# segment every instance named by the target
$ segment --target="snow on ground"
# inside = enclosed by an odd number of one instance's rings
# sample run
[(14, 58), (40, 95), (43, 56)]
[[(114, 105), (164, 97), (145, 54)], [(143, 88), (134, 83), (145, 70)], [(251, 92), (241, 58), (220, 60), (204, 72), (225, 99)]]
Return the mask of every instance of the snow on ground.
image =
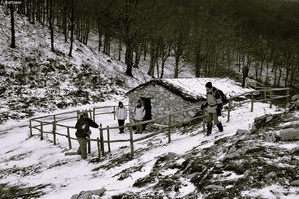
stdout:
[[(131, 185), (139, 178), (148, 175), (157, 159), (161, 155), (171, 152), (182, 155), (196, 147), (203, 148), (211, 146), (215, 140), (227, 136), (234, 135), (238, 129), (250, 129), (255, 117), (263, 115), (267, 113), (278, 113), (277, 107), (269, 108), (269, 104), (261, 103), (256, 103), (253, 112), (250, 112), (250, 103), (246, 103), (231, 113), (231, 120), (227, 122), (226, 113), (223, 114), (222, 120), (224, 127), (224, 133), (218, 133), (215, 127), (210, 137), (204, 136), (201, 128), (189, 134), (183, 134), (179, 132), (173, 132), (172, 137), (172, 142), (168, 144), (168, 138), (162, 133), (151, 139), (155, 145), (155, 140), (162, 142), (162, 144), (121, 165), (106, 170), (100, 167), (108, 163), (109, 158), (106, 158), (102, 161), (98, 163), (91, 163), (87, 161), (81, 160), (80, 156), (65, 156), (64, 153), (68, 147), (67, 139), (64, 137), (58, 137), (59, 145), (55, 146), (48, 140), (53, 140), (50, 134), (47, 140), (41, 141), (39, 136), (28, 138), (29, 129), (27, 120), (16, 122), (9, 122), (2, 126), (0, 130), (0, 136), (2, 143), (0, 147), (0, 167), (3, 169), (10, 169), (16, 167), (30, 168), (28, 172), (32, 173), (17, 173), (6, 176), (0, 179), (0, 183), (19, 184), (25, 184), (29, 186), (35, 186), (41, 184), (53, 184), (47, 188), (49, 192), (41, 198), (47, 199), (54, 198), (67, 199), (83, 190), (92, 190), (102, 188), (107, 189), (103, 198), (109, 198), (113, 195), (119, 194), (125, 192), (147, 192), (146, 188), (136, 188)], [(111, 145), (112, 150), (111, 155), (119, 154), (118, 155), (130, 153), (129, 142)], [(96, 117), (96, 122), (106, 125), (117, 126), (117, 121), (113, 119), (113, 114)], [(142, 166), (142, 169), (133, 173), (130, 177), (123, 180), (119, 180), (119, 173), (125, 169), (137, 166)], [(195, 190), (194, 185), (182, 178), (186, 186), (180, 190), (179, 198)], [(117, 129), (111, 131), (111, 139), (129, 139), (129, 132), (119, 135)], [(147, 148), (148, 141), (144, 141), (135, 144), (135, 151), (143, 148)], [(108, 101), (94, 106), (105, 106), (109, 105), (113, 106), (118, 103), (114, 101)], [(92, 153), (89, 159), (97, 157), (97, 150), (95, 145), (92, 145)], [(263, 190), (251, 190), (255, 194), (259, 194), (265, 196)], [(99, 136), (98, 130), (93, 129), (93, 137)], [(165, 175), (176, 171), (168, 170), (160, 172)], [(77, 150), (78, 144), (73, 140), (73, 147)], [(74, 125), (76, 121), (70, 121), (66, 125)], [(84, 105), (80, 110), (88, 108)], [(143, 135), (134, 135), (134, 137), (139, 137)], [(244, 193), (245, 196), (251, 193)]]

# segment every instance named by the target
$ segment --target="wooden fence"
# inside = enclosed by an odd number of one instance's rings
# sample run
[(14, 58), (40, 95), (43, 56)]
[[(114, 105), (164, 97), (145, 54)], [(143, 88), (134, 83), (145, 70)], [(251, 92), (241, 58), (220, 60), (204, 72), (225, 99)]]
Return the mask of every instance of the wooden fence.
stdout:
[[(184, 112), (192, 111), (201, 112), (200, 106), (195, 106), (187, 110), (179, 111), (154, 119), (132, 124), (128, 123), (123, 127), (129, 129), (129, 135), (128, 139), (122, 139), (110, 140), (110, 134), (111, 130), (120, 128), (118, 126), (110, 127), (104, 127), (100, 123), (99, 132), (99, 136), (95, 139), (88, 139), (88, 153), (91, 153), (91, 142), (95, 142), (97, 147), (97, 151), (99, 159), (106, 154), (105, 149), (105, 144), (107, 144), (108, 152), (111, 152), (111, 143), (124, 142), (128, 142), (130, 146), (130, 151), (132, 158), (134, 155), (134, 143), (144, 140), (162, 133), (167, 134), (169, 144), (171, 141), (171, 129), (182, 125), (183, 123), (173, 123), (171, 118)], [(35, 128), (39, 133), (42, 141), (44, 138), (44, 134), (51, 134), (53, 137), (53, 142), (56, 146), (56, 136), (63, 136), (67, 138), (68, 142), (68, 148), (72, 150), (72, 140), (77, 140), (76, 138), (71, 136), (70, 130), (76, 127), (61, 124), (61, 122), (69, 120), (77, 120), (80, 114), (80, 111), (71, 111), (62, 113), (49, 115), (30, 119), (29, 129), (30, 127), (30, 136), (33, 136), (33, 131)], [(227, 116), (227, 121), (230, 121), (230, 113), (234, 107), (238, 106), (244, 103), (251, 103), (251, 111), (253, 111), (254, 106), (254, 102), (270, 102), (270, 108), (272, 108), (272, 104), (274, 100), (287, 98), (286, 105), (289, 101), (289, 88), (264, 88), (260, 90), (245, 93), (229, 98), (229, 102), (225, 109), (228, 113)], [(158, 121), (166, 118), (169, 122), (165, 125), (159, 125), (160, 129), (153, 133), (146, 134), (142, 137), (134, 138), (133, 127), (139, 124), (148, 124), (155, 125), (157, 120)], [(97, 115), (110, 114), (115, 114), (116, 106), (106, 106), (104, 107), (97, 107), (92, 109), (86, 110), (89, 114), (89, 116), (95, 120)], [(206, 117), (204, 113), (203, 114), (189, 119), (188, 121), (183, 121), (186, 123), (195, 120), (203, 120), (203, 131), (205, 131), (205, 125)], [(64, 128), (64, 133), (57, 131), (57, 127)], [(50, 125), (50, 132), (44, 129)], [(242, 102), (236, 102), (239, 98), (243, 98)], [(106, 133), (107, 140), (104, 139), (104, 133)], [(279, 91), (279, 95), (275, 94)], [(285, 94), (281, 94), (281, 92), (285, 92)]]

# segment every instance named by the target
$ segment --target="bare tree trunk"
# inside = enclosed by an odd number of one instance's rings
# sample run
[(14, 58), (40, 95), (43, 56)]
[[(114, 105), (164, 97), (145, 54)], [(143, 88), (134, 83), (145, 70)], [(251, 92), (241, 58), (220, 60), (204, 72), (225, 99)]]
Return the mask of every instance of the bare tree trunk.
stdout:
[(269, 61), (267, 61), (266, 66), (266, 74), (265, 83), (268, 84), (269, 74)]
[(279, 69), (278, 79), (278, 83), (277, 86), (280, 87), (281, 80), (282, 76), (282, 66), (280, 66)]
[(102, 43), (102, 33), (101, 26), (99, 21), (101, 20), (99, 18), (97, 23), (99, 24), (97, 25), (98, 31), (98, 51), (100, 52), (101, 51)]
[(141, 44), (137, 44), (135, 48), (135, 61), (133, 67), (135, 68), (139, 68), (139, 64), (142, 52), (142, 50), (140, 46), (141, 46)]
[(75, 19), (74, 14), (74, 1), (72, 0), (71, 3), (71, 14), (70, 18), (71, 24), (70, 23), (71, 27), (70, 40), (70, 47), (69, 54), (68, 54), (71, 58), (72, 56), (73, 45), (74, 35), (74, 23)]
[(50, 31), (51, 45), (51, 51), (53, 52), (55, 51), (54, 46), (54, 34), (53, 19), (53, 0), (48, 0), (48, 15), (49, 27)]
[(179, 64), (181, 57), (183, 53), (183, 51), (182, 47), (183, 43), (182, 44), (183, 37), (182, 33), (179, 33), (179, 35), (176, 42), (175, 51), (175, 63), (174, 78), (178, 78), (179, 70)]
[(10, 46), (11, 48), (15, 48), (16, 47), (15, 38), (15, 34), (14, 19), (14, 5), (12, 4), (9, 5), (10, 10), (10, 14), (11, 18), (10, 23), (11, 21), (11, 42)]
[(133, 65), (133, 46), (132, 42), (128, 41), (126, 44), (125, 62), (127, 66), (127, 68), (125, 74), (129, 76), (133, 77), (132, 71)]
[(161, 60), (161, 74), (160, 78), (163, 78), (165, 65), (166, 61), (170, 55), (170, 53), (172, 49), (171, 45), (169, 44), (166, 48), (162, 55)]
[(154, 41), (152, 41), (150, 45), (150, 64), (149, 69), (147, 74), (151, 76), (152, 77), (154, 77), (154, 73), (155, 65), (157, 58), (156, 53), (156, 49), (155, 49), (156, 47), (154, 43)]
[(118, 49), (118, 60), (121, 61), (121, 57), (122, 47), (122, 43), (120, 39), (119, 38)]
[(105, 32), (104, 39), (104, 48), (103, 53), (109, 56), (110, 56), (111, 51), (110, 50), (110, 44), (111, 38), (108, 32)]

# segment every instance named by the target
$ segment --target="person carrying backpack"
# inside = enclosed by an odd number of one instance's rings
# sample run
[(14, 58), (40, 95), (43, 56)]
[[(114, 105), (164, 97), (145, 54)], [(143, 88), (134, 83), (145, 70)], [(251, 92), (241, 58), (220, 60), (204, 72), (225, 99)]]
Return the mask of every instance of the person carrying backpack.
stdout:
[(92, 119), (88, 118), (88, 114), (87, 112), (83, 112), (80, 116), (80, 117), (75, 126), (75, 127), (77, 130), (75, 134), (79, 143), (79, 147), (77, 151), (77, 154), (81, 155), (82, 160), (87, 158), (87, 139), (90, 135), (91, 134), (90, 127), (97, 128), (100, 126), (95, 122)]
[(221, 122), (218, 120), (218, 116), (221, 116), (221, 111), (223, 107), (223, 103), (221, 97), (221, 95), (217, 88), (213, 87), (211, 82), (207, 82), (205, 86), (206, 87), (207, 95), (207, 101), (201, 105), (201, 109), (203, 109), (207, 108), (207, 134), (205, 135), (210, 135), (212, 130), (212, 122), (214, 122), (218, 128), (221, 133), (223, 131), (223, 127)]

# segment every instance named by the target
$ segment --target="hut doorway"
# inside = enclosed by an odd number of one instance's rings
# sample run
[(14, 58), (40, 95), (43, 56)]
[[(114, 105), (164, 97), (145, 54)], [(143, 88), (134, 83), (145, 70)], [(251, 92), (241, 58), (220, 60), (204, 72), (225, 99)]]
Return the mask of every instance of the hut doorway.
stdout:
[[(141, 98), (141, 100), (142, 100), (145, 111), (144, 121), (149, 120), (153, 119), (152, 118), (152, 113), (151, 98)], [(148, 124), (144, 124), (143, 127), (143, 129), (145, 129), (147, 125)]]

